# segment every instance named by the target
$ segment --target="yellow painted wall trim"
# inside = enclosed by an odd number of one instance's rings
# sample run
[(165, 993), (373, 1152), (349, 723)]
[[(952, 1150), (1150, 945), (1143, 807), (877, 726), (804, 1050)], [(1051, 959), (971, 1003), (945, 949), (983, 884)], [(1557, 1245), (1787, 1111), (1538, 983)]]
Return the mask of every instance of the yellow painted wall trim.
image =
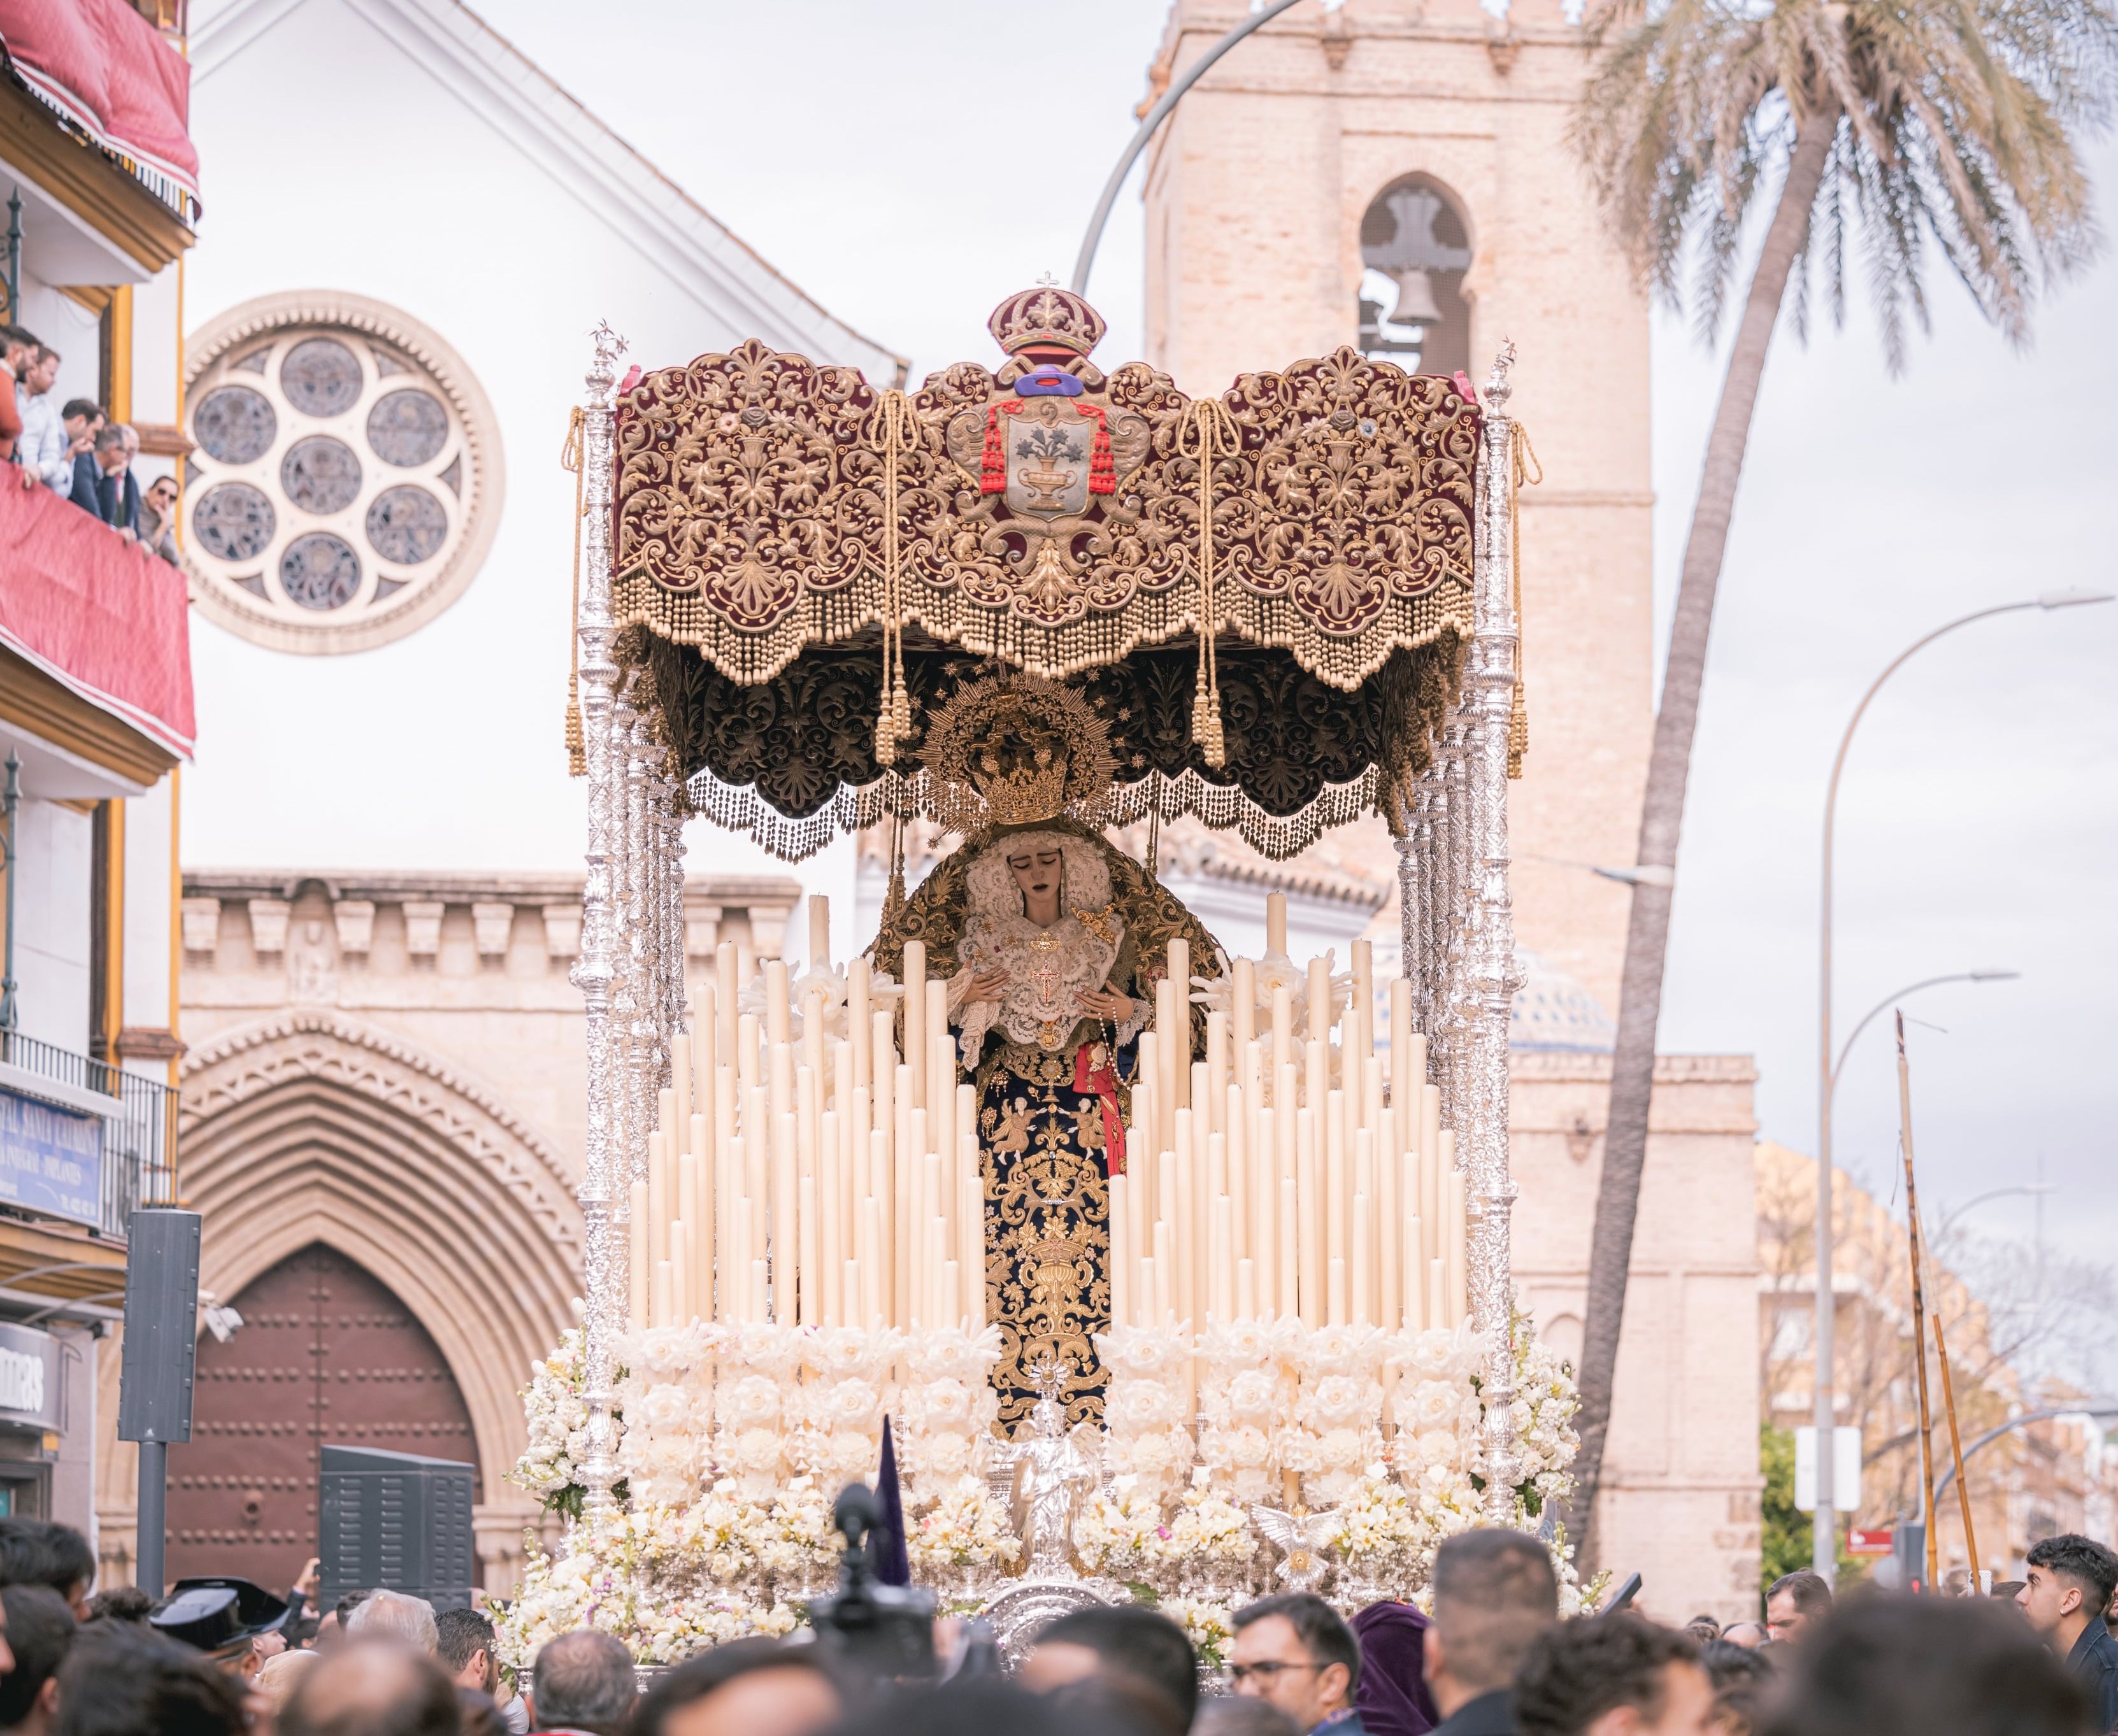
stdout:
[(126, 801), (112, 800), (106, 804), (105, 839), (104, 908), (96, 915), (104, 927), (104, 979), (102, 1001), (104, 1055), (114, 1064), (118, 1058), (117, 1038), (124, 1022), (124, 923), (126, 901)]
[(110, 323), (110, 370), (109, 418), (113, 422), (130, 422), (132, 413), (133, 322), (133, 292), (131, 285), (120, 285), (113, 289), (107, 316)]
[(132, 783), (150, 787), (178, 764), (176, 756), (155, 741), (83, 699), (14, 651), (0, 645), (0, 717)]

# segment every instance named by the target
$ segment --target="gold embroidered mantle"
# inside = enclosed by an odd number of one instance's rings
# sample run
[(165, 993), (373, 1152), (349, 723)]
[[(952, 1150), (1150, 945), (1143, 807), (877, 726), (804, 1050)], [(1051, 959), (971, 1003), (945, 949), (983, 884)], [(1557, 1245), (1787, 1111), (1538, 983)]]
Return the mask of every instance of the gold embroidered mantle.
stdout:
[[(811, 645), (844, 641), (877, 622), (918, 623), (929, 637), (1054, 678), (1120, 661), (1137, 649), (1196, 635), (1207, 612), (1217, 635), (1288, 649), (1303, 669), (1344, 691), (1358, 686), (1399, 650), (1469, 633), (1478, 412), (1446, 378), (1413, 375), (1346, 349), (1278, 372), (1244, 374), (1219, 400), (1236, 434), (1232, 453), (1215, 447), (1208, 478), (1213, 566), (1209, 596), (1201, 596), (1199, 446), (1193, 401), (1143, 362), (1104, 375), (1084, 357), (1063, 368), (1084, 390), (1068, 396), (1017, 396), (1024, 361), (1014, 358), (997, 373), (964, 362), (934, 374), (910, 400), (912, 438), (886, 441), (885, 395), (851, 367), (823, 366), (752, 343), (645, 376), (619, 400), (614, 600), (617, 620), (699, 650), (724, 676), (744, 685), (770, 680)], [(1059, 455), (1033, 473), (1010, 455), (1006, 488), (983, 485), (992, 435), (1021, 431)], [(1066, 469), (1093, 422), (1107, 436), (1109, 492)], [(895, 492), (899, 579), (886, 595), (886, 497)]]

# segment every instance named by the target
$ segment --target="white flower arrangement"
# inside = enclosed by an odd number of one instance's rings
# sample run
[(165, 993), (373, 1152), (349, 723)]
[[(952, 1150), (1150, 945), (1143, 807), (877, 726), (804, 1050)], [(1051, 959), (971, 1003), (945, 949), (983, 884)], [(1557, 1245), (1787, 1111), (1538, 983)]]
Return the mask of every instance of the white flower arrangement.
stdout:
[(1160, 1599), (1154, 1607), (1182, 1628), (1202, 1663), (1216, 1672), (1225, 1666), (1233, 1633), (1232, 1608), (1228, 1602), (1208, 1597), (1174, 1595)]
[(909, 1376), (902, 1393), (904, 1471), (909, 1482), (909, 1502), (914, 1509), (947, 1498), (965, 1478), (981, 1479), (987, 1469), (992, 1424), (998, 1415), (998, 1400), (987, 1376), (1002, 1351), (998, 1326), (990, 1325), (973, 1334), (958, 1327), (928, 1329), (906, 1337), (904, 1354)]
[(1300, 1381), (1292, 1411), (1282, 1410), (1277, 1438), (1279, 1463), (1302, 1474), (1303, 1494), (1313, 1508), (1334, 1505), (1353, 1489), (1362, 1466), (1382, 1455), (1380, 1424), (1385, 1392), (1377, 1374), (1390, 1346), (1382, 1332), (1371, 1327), (1338, 1326), (1312, 1329), (1288, 1338), (1288, 1357)]
[(1076, 1519), (1071, 1538), (1080, 1559), (1090, 1572), (1129, 1582), (1147, 1582), (1159, 1560), (1158, 1546), (1166, 1532), (1162, 1496), (1158, 1488), (1129, 1473), (1115, 1477), (1109, 1489), (1090, 1496)]
[(1191, 1350), (1190, 1334), (1179, 1326), (1121, 1325), (1094, 1338), (1098, 1354), (1108, 1378), (1103, 1412), (1108, 1438), (1105, 1461), (1118, 1474), (1134, 1475), (1151, 1491), (1172, 1491), (1186, 1478), (1194, 1457), (1194, 1443), (1183, 1410), (1183, 1366)]
[(1154, 1553), (1180, 1567), (1194, 1567), (1211, 1573), (1248, 1563), (1257, 1554), (1258, 1542), (1245, 1511), (1211, 1484), (1208, 1466), (1196, 1469), (1193, 1480), (1155, 1540)]
[(1334, 1512), (1338, 1524), (1333, 1545), (1342, 1561), (1367, 1581), (1404, 1572), (1408, 1566), (1413, 1548), (1421, 1540), (1421, 1524), (1406, 1488), (1389, 1476), (1386, 1466), (1379, 1461), (1368, 1464)]
[(1021, 1545), (1009, 1531), (1006, 1512), (981, 1477), (966, 1475), (955, 1480), (925, 1512), (908, 1526), (907, 1554), (913, 1567), (927, 1577), (993, 1567), (1011, 1567), (1021, 1559)]
[(1198, 1442), (1199, 1456), (1216, 1484), (1230, 1490), (1237, 1501), (1246, 1503), (1265, 1498), (1279, 1469), (1274, 1437), (1274, 1418), (1291, 1405), (1295, 1384), (1280, 1369), (1280, 1332), (1268, 1320), (1214, 1323), (1201, 1342), (1200, 1354), (1207, 1377), (1200, 1396), (1205, 1421)]
[(507, 1475), (507, 1479), (538, 1496), (546, 1509), (578, 1517), (585, 1490), (577, 1480), (576, 1464), (586, 1450), (587, 1408), (581, 1396), (585, 1387), (585, 1343), (580, 1320), (584, 1305), (577, 1297), (572, 1304), (577, 1323), (566, 1331), (551, 1355), (530, 1363), (530, 1383), (521, 1391), (528, 1436), (527, 1447)]

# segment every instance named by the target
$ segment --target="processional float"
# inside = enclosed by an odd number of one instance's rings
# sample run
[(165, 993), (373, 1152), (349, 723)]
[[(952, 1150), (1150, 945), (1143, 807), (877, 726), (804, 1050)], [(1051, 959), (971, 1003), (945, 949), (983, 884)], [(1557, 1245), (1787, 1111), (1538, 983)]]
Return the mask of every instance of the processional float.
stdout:
[[(580, 477), (576, 767), (589, 780), (590, 842), (580, 955), (589, 1059), (582, 1323), (528, 1393), (533, 1443), (517, 1476), (578, 1521), (557, 1558), (538, 1558), (514, 1619), (517, 1646), (599, 1604), (645, 1657), (784, 1624), (829, 1576), (828, 1490), (873, 1470), (886, 1409), (897, 1416), (915, 1576), (1021, 1621), (1078, 1597), (1156, 1587), (1210, 1656), (1228, 1605), (1272, 1583), (1322, 1586), (1344, 1604), (1417, 1592), (1438, 1537), (1470, 1523), (1530, 1524), (1565, 1486), (1572, 1386), (1516, 1313), (1510, 1277), (1507, 1035), (1515, 976), (1505, 795), (1523, 750), (1514, 530), (1518, 444), (1505, 348), (1483, 390), (1339, 351), (1194, 400), (1142, 362), (1103, 373), (1090, 358), (1103, 322), (1081, 298), (1048, 284), (1011, 297), (992, 316), (1004, 365), (955, 364), (909, 394), (757, 344), (617, 381), (621, 340), (601, 330), (571, 450)], [(1400, 856), (1402, 976), (1377, 994), (1365, 946), (1348, 976), (1288, 959), (1279, 912), (1264, 958), (1232, 960), (1106, 828), (1192, 817), (1280, 860), (1366, 814), (1385, 818)], [(930, 820), (964, 839), (909, 896), (896, 872), (875, 943), (836, 970), (821, 924), (805, 976), (722, 946), (705, 980), (687, 985), (680, 826), (700, 814), (796, 861), (847, 829)]]

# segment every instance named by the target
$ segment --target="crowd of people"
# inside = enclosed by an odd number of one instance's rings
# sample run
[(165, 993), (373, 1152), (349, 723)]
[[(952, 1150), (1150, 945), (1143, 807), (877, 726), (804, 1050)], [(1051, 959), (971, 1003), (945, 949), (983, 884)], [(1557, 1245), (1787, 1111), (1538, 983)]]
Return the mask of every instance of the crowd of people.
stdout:
[(830, 1633), (733, 1642), (658, 1673), (645, 1692), (625, 1645), (590, 1628), (545, 1642), (517, 1690), (500, 1668), (491, 1618), (387, 1590), (349, 1595), (319, 1610), (314, 1562), (284, 1600), (239, 1579), (188, 1579), (160, 1601), (130, 1587), (91, 1595), (95, 1561), (80, 1534), (44, 1521), (0, 1518), (0, 1736), (2093, 1736), (2118, 1727), (2118, 1644), (2111, 1632), (2118, 1554), (2079, 1535), (2046, 1539), (2028, 1552), (2028, 1577), (1984, 1596), (1911, 1596), (1863, 1588), (1838, 1600), (1817, 1575), (1792, 1573), (1770, 1588), (1762, 1623), (1659, 1624), (1626, 1609), (1561, 1621), (1551, 1558), (1538, 1540), (1511, 1530), (1473, 1530), (1444, 1542), (1434, 1562), (1430, 1609), (1379, 1603), (1348, 1621), (1324, 1599), (1301, 1591), (1268, 1596), (1237, 1610), (1218, 1692), (1202, 1692), (1199, 1658), (1180, 1626), (1140, 1604), (1079, 1608), (1043, 1628), (1010, 1676), (983, 1623), (936, 1623), (935, 1681), (881, 1681)]
[(141, 448), (138, 433), (130, 424), (111, 422), (103, 407), (86, 398), (58, 404), (53, 395), (62, 357), (21, 326), (0, 326), (0, 457), (14, 464), (18, 486), (25, 490), (43, 487), (79, 506), (127, 539), (136, 542), (173, 565), (178, 564), (175, 527), (178, 484), (172, 475), (155, 478), (143, 492), (132, 469)]

